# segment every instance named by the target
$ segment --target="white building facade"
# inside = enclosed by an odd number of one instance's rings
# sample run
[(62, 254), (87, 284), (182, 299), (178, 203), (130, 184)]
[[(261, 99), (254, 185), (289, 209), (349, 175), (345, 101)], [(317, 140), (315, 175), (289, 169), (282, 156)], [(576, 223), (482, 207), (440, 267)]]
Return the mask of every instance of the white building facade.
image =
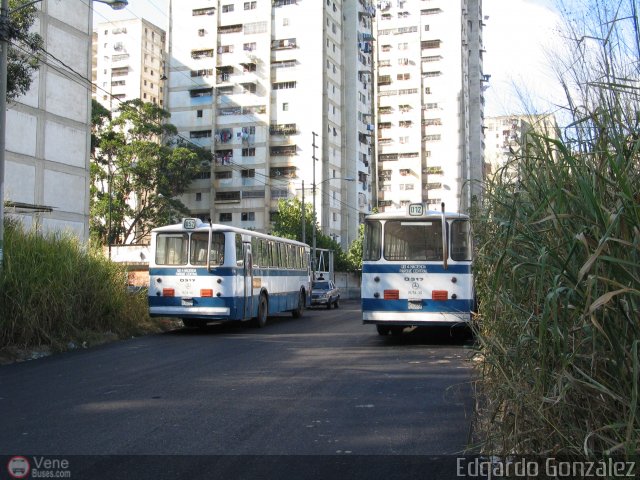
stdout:
[(324, 233), (333, 237), (346, 249), (356, 237), (359, 217), (371, 209), (371, 137), (365, 134), (371, 122), (372, 91), (370, 83), (360, 71), (372, 68), (371, 50), (359, 44), (359, 33), (370, 33), (372, 6), (363, 0), (351, 2), (346, 7), (341, 0), (275, 0), (271, 1), (189, 0), (171, 3), (170, 46), (170, 82), (168, 104), (172, 122), (187, 139), (213, 151), (214, 159), (211, 165), (204, 165), (200, 176), (181, 199), (193, 214), (212, 221), (269, 232), (279, 199), (304, 196), (305, 203), (311, 204), (315, 185), (316, 216)]
[(8, 105), (6, 134), (5, 197), (7, 214), (18, 218), (28, 227), (37, 228), (44, 232), (63, 230), (70, 231), (82, 241), (89, 239), (89, 160), (91, 104), (90, 99), (92, 8), (91, 3), (78, 0), (64, 1), (45, 0), (37, 5), (40, 11), (33, 27), (44, 39), (45, 56), (28, 92)]
[[(557, 124), (554, 114), (537, 114), (535, 115), (510, 115), (491, 117), (486, 118), (485, 123), (486, 148), (485, 153), (486, 164), (485, 168), (487, 176), (493, 176), (503, 167), (520, 155), (527, 142), (527, 135), (535, 132), (546, 137), (558, 139)], [(517, 174), (515, 165), (509, 168), (508, 176)]]
[(374, 34), (376, 38), (377, 130), (378, 204), (380, 211), (401, 209), (412, 203), (427, 203), (431, 209), (439, 209), (442, 201), (448, 211), (466, 212), (481, 189), (484, 140), (483, 136), (482, 57), (482, 21), (481, 0), (463, 0), (459, 2), (440, 0), (383, 0), (378, 2)]
[(166, 33), (162, 29), (143, 19), (121, 20), (101, 23), (96, 26), (93, 36), (93, 80), (95, 85), (93, 97), (107, 109), (115, 110), (120, 102), (139, 98), (144, 101), (154, 103), (164, 108), (165, 84), (166, 77), (165, 64)]

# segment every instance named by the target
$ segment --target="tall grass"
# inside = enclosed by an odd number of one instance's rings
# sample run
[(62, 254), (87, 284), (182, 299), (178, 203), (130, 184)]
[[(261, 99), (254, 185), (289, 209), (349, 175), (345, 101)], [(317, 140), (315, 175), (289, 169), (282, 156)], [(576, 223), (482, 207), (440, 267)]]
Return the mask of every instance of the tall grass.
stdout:
[[(480, 429), (485, 450), (500, 453), (591, 456), (616, 455), (640, 455), (640, 118), (637, 86), (638, 72), (628, 71), (628, 64), (616, 63), (622, 42), (614, 53), (610, 47), (618, 20), (603, 22), (601, 16), (598, 23), (605, 26), (609, 35), (592, 35), (601, 40), (601, 55), (579, 57), (572, 78), (563, 77), (572, 124), (565, 131), (528, 133), (522, 147), (487, 185), (483, 208), (474, 222), (479, 244), (477, 271), (480, 318), (478, 337), (483, 355), (483, 377), (484, 421)], [(631, 27), (637, 41), (635, 9), (626, 25)], [(637, 81), (620, 85), (623, 77)]]
[(147, 314), (146, 296), (129, 294), (126, 290), (126, 275), (122, 267), (110, 262), (97, 252), (88, 251), (74, 236), (62, 234), (42, 235), (35, 232), (26, 232), (16, 223), (7, 221), (5, 235), (5, 264), (0, 280), (0, 346), (30, 347), (44, 345), (63, 350), (70, 341), (78, 344), (95, 342), (105, 335), (127, 336), (148, 331), (153, 328)]

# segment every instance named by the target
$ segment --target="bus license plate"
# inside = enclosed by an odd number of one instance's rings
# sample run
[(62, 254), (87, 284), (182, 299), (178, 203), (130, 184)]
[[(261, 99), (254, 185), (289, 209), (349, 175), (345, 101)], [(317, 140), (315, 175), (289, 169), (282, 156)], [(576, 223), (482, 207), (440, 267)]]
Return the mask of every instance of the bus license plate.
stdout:
[(408, 309), (411, 310), (421, 310), (422, 308), (422, 301), (420, 300), (415, 301), (413, 300), (409, 300), (408, 305)]
[(192, 307), (193, 305), (193, 299), (191, 298), (183, 298), (181, 302), (181, 305), (184, 306)]

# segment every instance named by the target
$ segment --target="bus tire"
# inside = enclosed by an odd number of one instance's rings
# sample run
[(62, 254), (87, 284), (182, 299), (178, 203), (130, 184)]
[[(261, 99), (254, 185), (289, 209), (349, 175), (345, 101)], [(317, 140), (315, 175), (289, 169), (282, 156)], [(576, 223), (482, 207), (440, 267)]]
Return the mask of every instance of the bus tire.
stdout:
[(306, 300), (304, 292), (301, 290), (299, 293), (298, 299), (298, 303), (297, 307), (293, 310), (292, 309), (292, 314), (293, 318), (299, 318), (303, 316), (303, 313), (305, 304), (305, 300)]
[(266, 296), (263, 292), (259, 298), (258, 305), (258, 309), (257, 316), (254, 320), (254, 326), (257, 328), (261, 328), (265, 326), (267, 322), (268, 310), (268, 301)]
[(376, 328), (379, 335), (384, 336), (388, 336), (391, 331), (391, 327), (384, 325), (376, 325)]

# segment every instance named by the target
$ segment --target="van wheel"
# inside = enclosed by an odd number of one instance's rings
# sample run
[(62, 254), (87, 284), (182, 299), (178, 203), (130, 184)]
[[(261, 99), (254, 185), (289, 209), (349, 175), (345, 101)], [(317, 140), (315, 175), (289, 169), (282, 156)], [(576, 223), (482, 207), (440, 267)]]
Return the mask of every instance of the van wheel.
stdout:
[(296, 309), (292, 310), (292, 314), (293, 318), (299, 318), (303, 316), (303, 314), (305, 303), (305, 294), (301, 291), (299, 292), (298, 303)]
[(264, 293), (260, 295), (258, 303), (258, 310), (257, 317), (255, 318), (253, 323), (255, 327), (260, 328), (264, 327), (267, 323), (268, 309), (268, 302), (265, 294)]

